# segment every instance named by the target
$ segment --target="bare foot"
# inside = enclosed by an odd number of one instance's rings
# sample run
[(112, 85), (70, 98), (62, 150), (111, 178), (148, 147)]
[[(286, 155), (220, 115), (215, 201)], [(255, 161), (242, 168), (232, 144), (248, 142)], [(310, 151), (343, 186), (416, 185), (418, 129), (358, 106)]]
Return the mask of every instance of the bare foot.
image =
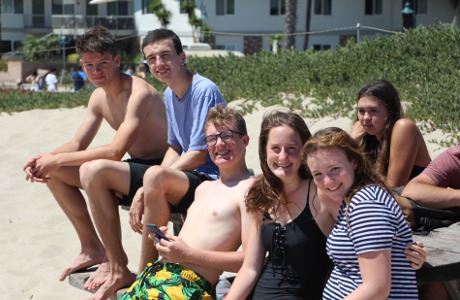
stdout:
[(110, 274), (110, 270), (108, 261), (105, 260), (98, 268), (96, 271), (92, 272), (90, 276), (87, 280), (83, 286), (83, 290), (84, 289), (88, 291), (92, 291), (98, 289), (105, 281), (109, 275)]
[(67, 266), (61, 274), (59, 280), (62, 281), (69, 275), (79, 270), (85, 269), (92, 266), (99, 264), (104, 260), (105, 254), (102, 252), (97, 255), (82, 253), (81, 253), (69, 264)]
[(106, 279), (104, 283), (93, 296), (88, 299), (91, 300), (99, 300), (108, 299), (112, 295), (116, 293), (119, 289), (130, 286), (134, 281), (135, 279), (132, 273), (127, 269), (119, 273), (110, 273)]

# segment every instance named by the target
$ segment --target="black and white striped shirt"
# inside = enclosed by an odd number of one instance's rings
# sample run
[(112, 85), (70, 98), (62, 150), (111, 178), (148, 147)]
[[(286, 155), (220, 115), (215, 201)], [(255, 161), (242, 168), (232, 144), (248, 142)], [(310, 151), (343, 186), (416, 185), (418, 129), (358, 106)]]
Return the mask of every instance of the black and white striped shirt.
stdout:
[(412, 234), (396, 201), (380, 186), (371, 185), (365, 187), (356, 193), (352, 198), (348, 208), (348, 218), (346, 214), (347, 209), (343, 201), (334, 229), (327, 240), (327, 252), (334, 264), (334, 268), (323, 293), (323, 299), (342, 299), (352, 292), (362, 283), (357, 256), (364, 253), (391, 249), (391, 291), (388, 299), (418, 299), (415, 271), (411, 267), (403, 252), (407, 245), (412, 242)]

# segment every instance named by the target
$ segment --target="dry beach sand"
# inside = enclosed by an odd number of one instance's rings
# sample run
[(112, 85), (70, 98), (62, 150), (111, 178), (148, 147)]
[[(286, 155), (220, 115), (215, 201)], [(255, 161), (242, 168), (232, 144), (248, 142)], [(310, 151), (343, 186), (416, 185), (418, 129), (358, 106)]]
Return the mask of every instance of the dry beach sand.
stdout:
[[(88, 298), (88, 293), (70, 286), (67, 280), (61, 283), (58, 279), (62, 270), (79, 252), (79, 244), (74, 230), (44, 185), (37, 183), (32, 184), (26, 181), (22, 167), (31, 157), (38, 153), (48, 152), (66, 141), (74, 134), (83, 118), (84, 107), (70, 109), (48, 110), (37, 110), (11, 114), (0, 114), (0, 141), (2, 157), (0, 164), (1, 176), (0, 180), (1, 226), (0, 243), (2, 247), (0, 262), (2, 269), (0, 273), (0, 299), (64, 299), (68, 300)], [(260, 107), (245, 117), (251, 139), (247, 155), (248, 166), (254, 169), (256, 173), (260, 173), (257, 149), (257, 141), (262, 115), (268, 109)], [(128, 224), (128, 211), (120, 210), (123, 233), (123, 244), (130, 260), (129, 268), (136, 271), (140, 250), (140, 236), (132, 231)], [(351, 120), (346, 118), (335, 119), (331, 118), (318, 119), (306, 119), (307, 123), (313, 133), (319, 129), (330, 126), (337, 126), (349, 131)], [(446, 148), (428, 142), (434, 139), (442, 140), (442, 133), (435, 132), (425, 137), (433, 159)], [(104, 123), (93, 145), (110, 142), (113, 136), (113, 130)], [(229, 104), (236, 107), (242, 102), (236, 101)]]

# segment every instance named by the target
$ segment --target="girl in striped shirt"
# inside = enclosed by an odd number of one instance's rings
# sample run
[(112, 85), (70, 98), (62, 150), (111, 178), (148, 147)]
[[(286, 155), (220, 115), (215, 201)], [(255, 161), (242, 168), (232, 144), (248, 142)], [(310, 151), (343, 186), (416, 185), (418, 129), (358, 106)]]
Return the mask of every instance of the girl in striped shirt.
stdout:
[(365, 159), (357, 142), (340, 128), (327, 128), (317, 132), (304, 146), (304, 158), (310, 170), (317, 188), (320, 199), (328, 199), (325, 205), (339, 207), (335, 225), (327, 241), (327, 253), (335, 265), (323, 293), (323, 299), (418, 299), (415, 270), (411, 266), (404, 253), (404, 249), (413, 242), (411, 231), (405, 220), (397, 203), (393, 198), (391, 190)]

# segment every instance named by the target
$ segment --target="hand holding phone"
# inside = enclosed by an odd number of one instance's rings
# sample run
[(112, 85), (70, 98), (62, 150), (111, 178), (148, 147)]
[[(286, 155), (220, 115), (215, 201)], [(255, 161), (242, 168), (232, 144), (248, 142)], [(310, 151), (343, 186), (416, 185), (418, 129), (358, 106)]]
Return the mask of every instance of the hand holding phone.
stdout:
[(167, 238), (163, 232), (154, 224), (146, 224), (146, 227), (149, 228), (150, 231), (155, 234), (158, 239), (163, 239), (167, 241), (171, 241), (171, 240)]

